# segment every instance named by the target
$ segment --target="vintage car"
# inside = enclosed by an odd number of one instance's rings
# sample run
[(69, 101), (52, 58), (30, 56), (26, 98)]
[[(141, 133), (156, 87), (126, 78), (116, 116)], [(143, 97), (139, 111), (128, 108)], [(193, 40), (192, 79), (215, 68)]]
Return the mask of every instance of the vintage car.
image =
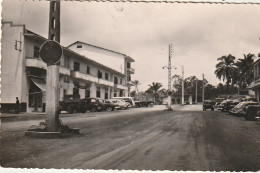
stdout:
[(229, 100), (223, 104), (223, 110), (224, 112), (228, 112), (233, 108), (240, 103), (240, 100)]
[(104, 108), (108, 111), (114, 111), (115, 109), (115, 108), (119, 105), (114, 103), (110, 100), (102, 100), (105, 105), (106, 108)]
[(118, 106), (114, 107), (117, 109), (127, 109), (128, 108), (128, 104), (123, 100), (119, 99), (114, 99), (114, 98), (110, 100), (110, 101)]
[(215, 102), (210, 100), (205, 100), (203, 103), (203, 111), (206, 111), (207, 109), (211, 109), (211, 111), (214, 111), (214, 108)]
[(260, 118), (260, 105), (249, 105), (251, 106), (247, 106), (246, 110), (246, 114), (244, 114), (244, 118), (248, 121), (254, 121)]
[(245, 102), (241, 102), (236, 106), (229, 111), (230, 113), (231, 114), (237, 116), (244, 116), (246, 113), (246, 109), (248, 109), (248, 106), (253, 105), (258, 105), (258, 104), (257, 102), (247, 101), (243, 101)]
[(80, 100), (83, 105), (82, 107), (84, 107), (83, 110), (84, 108), (84, 112), (93, 112), (100, 111), (108, 109), (107, 108), (106, 104), (103, 103), (102, 99), (98, 98), (85, 98)]

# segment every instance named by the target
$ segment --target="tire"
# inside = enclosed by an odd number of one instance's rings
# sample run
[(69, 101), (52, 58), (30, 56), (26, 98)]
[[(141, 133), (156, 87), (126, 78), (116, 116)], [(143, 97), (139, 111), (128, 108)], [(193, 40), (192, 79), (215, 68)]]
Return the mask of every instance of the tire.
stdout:
[(113, 111), (113, 108), (111, 107), (107, 107), (107, 109), (105, 110), (109, 111)]
[(247, 111), (245, 115), (244, 114), (244, 118), (247, 120), (245, 121), (255, 121), (255, 116), (254, 118), (255, 112), (251, 110), (252, 111)]
[(97, 112), (97, 108), (96, 107), (92, 107), (91, 110), (91, 112)]
[(82, 108), (81, 111), (81, 113), (86, 113), (86, 109), (84, 108)]
[(72, 106), (70, 106), (67, 108), (67, 112), (70, 114), (74, 113), (73, 112), (73, 110)]

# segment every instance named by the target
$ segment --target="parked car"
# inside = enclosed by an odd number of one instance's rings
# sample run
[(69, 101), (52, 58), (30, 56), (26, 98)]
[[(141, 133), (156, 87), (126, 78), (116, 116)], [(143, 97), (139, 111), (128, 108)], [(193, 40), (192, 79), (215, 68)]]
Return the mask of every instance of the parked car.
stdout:
[(214, 108), (215, 102), (210, 100), (205, 100), (203, 103), (203, 111), (206, 111), (207, 109), (211, 109), (211, 111), (214, 111)]
[(62, 102), (61, 100), (59, 103), (59, 112), (64, 111), (68, 112), (69, 114), (73, 114), (79, 112), (84, 112), (85, 109), (84, 106), (80, 100), (80, 96), (78, 95), (65, 95)]
[(244, 116), (246, 113), (246, 109), (248, 109), (248, 106), (251, 105), (258, 105), (258, 104), (257, 102), (247, 101), (243, 101), (245, 102), (241, 102), (236, 106), (232, 109), (230, 111), (231, 114), (237, 116)]
[(102, 99), (98, 98), (83, 98), (85, 99), (81, 99), (82, 104), (83, 102), (84, 111), (87, 112), (94, 112), (99, 111), (106, 110), (107, 106), (103, 103)]
[(135, 101), (135, 102), (136, 107), (153, 107), (154, 106), (154, 102), (152, 101)]
[(228, 100), (224, 100), (219, 104), (218, 109), (219, 111), (220, 109), (223, 113), (224, 109), (224, 105), (227, 101), (228, 103)]
[(228, 112), (234, 107), (240, 103), (240, 100), (228, 100), (228, 101), (224, 103), (223, 107), (223, 111)]
[(260, 105), (249, 105), (248, 107), (247, 105), (246, 114), (244, 114), (244, 118), (248, 121), (255, 121), (255, 120), (260, 118)]
[(133, 98), (131, 97), (113, 97), (112, 99), (120, 100), (124, 100), (125, 102), (129, 102), (130, 103), (131, 107), (135, 107), (135, 102)]
[(127, 104), (128, 105), (127, 103), (120, 99), (111, 99), (111, 102), (117, 105), (115, 108), (118, 109), (127, 109), (128, 108)]
[(221, 103), (221, 102), (225, 100), (225, 98), (216, 98), (215, 100), (216, 104), (215, 102), (215, 107), (218, 108), (218, 107)]
[(106, 108), (104, 108), (108, 111), (114, 111), (117, 106), (118, 105), (109, 100), (102, 100), (105, 105)]

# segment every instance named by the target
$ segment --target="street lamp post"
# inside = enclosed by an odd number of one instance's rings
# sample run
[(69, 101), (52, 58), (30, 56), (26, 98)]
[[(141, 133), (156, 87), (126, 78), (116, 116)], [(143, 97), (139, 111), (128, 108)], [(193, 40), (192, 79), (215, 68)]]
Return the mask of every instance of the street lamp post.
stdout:
[(184, 105), (184, 67), (182, 64), (182, 97), (181, 104)]
[(202, 102), (204, 102), (204, 72), (202, 75)]
[(168, 69), (168, 109), (171, 110), (171, 94), (172, 96), (171, 87), (171, 79), (172, 81), (171, 70), (172, 68), (173, 67), (176, 69), (174, 66), (172, 66), (171, 67), (171, 61), (173, 49), (173, 47), (171, 43), (169, 46), (169, 54), (168, 67), (166, 66), (163, 67), (163, 69), (166, 68)]

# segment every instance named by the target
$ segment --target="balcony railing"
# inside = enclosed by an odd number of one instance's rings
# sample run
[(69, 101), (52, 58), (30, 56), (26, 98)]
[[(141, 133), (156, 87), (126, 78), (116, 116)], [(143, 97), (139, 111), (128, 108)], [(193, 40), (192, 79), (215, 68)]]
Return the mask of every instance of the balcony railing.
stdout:
[(98, 78), (93, 76), (82, 73), (78, 71), (74, 71), (72, 70), (70, 71), (71, 77), (72, 77), (88, 81), (93, 82), (99, 83), (98, 82)]
[(98, 83), (102, 85), (111, 86), (111, 87), (115, 85), (114, 84), (112, 81), (105, 80), (100, 78), (98, 79)]
[(26, 57), (26, 67), (34, 67), (38, 68), (45, 69), (47, 68), (47, 64), (42, 61), (41, 59), (37, 58)]
[[(46, 70), (47, 68), (47, 64), (42, 61), (41, 59), (37, 58), (26, 57), (26, 67), (33, 67), (37, 68), (44, 69)], [(69, 76), (70, 74), (70, 70), (64, 67), (59, 66), (59, 73), (65, 75)]]
[(114, 84), (114, 87), (118, 89), (120, 89), (127, 90), (128, 88), (129, 87), (119, 84)]
[(127, 70), (130, 74), (134, 74), (135, 73), (135, 69), (134, 69), (130, 67), (131, 68), (127, 68)]

